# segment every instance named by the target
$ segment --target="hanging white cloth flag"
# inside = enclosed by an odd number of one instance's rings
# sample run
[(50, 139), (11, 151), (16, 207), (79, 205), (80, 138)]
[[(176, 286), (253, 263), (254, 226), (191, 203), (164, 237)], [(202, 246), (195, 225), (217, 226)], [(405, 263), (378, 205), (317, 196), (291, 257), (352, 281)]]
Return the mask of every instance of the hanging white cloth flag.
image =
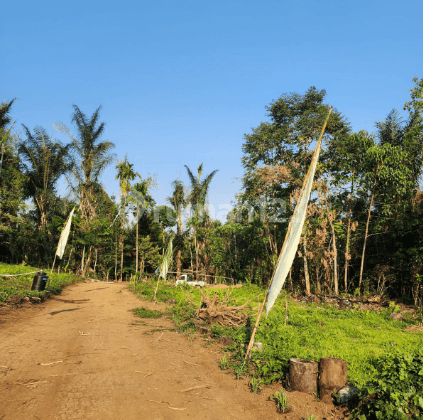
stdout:
[(300, 197), (298, 201), (289, 225), (285, 240), (279, 257), (277, 265), (268, 294), (268, 298), (266, 308), (266, 315), (269, 313), (281, 290), (291, 267), (296, 254), (306, 216), (308, 202), (310, 197), (314, 177), (316, 168), (318, 162), (323, 134), (327, 121), (332, 110), (331, 108), (315, 150), (309, 170), (304, 181)]
[(64, 228), (61, 233), (59, 241), (56, 252), (56, 255), (61, 259), (62, 259), (66, 246), (68, 238), (70, 231), (72, 218), (74, 211), (76, 207), (74, 207), (69, 216), (66, 224)]
[(159, 277), (159, 280), (161, 276), (161, 278), (166, 279), (167, 274), (169, 267), (172, 255), (173, 249), (173, 235), (170, 239), (168, 247), (161, 266)]

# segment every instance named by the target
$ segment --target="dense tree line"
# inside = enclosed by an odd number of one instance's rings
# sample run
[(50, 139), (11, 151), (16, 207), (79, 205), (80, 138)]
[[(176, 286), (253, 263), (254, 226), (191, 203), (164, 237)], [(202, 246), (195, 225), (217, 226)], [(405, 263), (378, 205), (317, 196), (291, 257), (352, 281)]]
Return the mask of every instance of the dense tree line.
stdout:
[[(68, 145), (57, 141), (41, 126), (31, 130), (23, 125), (23, 139), (13, 132), (12, 108), (15, 100), (1, 103), (0, 109), (1, 160), (0, 173), (0, 256), (5, 261), (46, 267), (51, 266), (60, 232), (71, 209), (76, 206), (69, 243), (59, 269), (73, 271), (85, 276), (100, 276), (122, 281), (153, 274), (161, 262), (171, 233), (175, 232), (172, 269), (178, 276), (185, 270), (210, 281), (247, 282), (267, 285), (270, 280), (306, 173), (310, 164), (314, 146), (329, 108), (325, 100), (326, 92), (312, 87), (303, 94), (285, 94), (266, 107), (269, 119), (244, 136), (242, 164), (244, 168), (243, 186), (225, 223), (212, 219), (207, 210), (208, 191), (217, 170), (204, 176), (202, 163), (196, 173), (186, 166), (189, 186), (176, 179), (167, 205), (157, 205), (152, 195), (154, 182), (151, 178), (143, 179), (126, 157), (116, 164), (112, 142), (103, 140), (105, 125), (100, 119), (100, 107), (89, 118), (75, 104), (72, 122), (76, 135), (64, 125), (55, 126), (69, 137)], [(403, 106), (409, 115), (404, 119), (393, 109), (383, 121), (376, 122), (374, 134), (363, 131), (353, 132), (345, 116), (335, 109), (329, 120), (300, 245), (286, 285), (294, 291), (340, 294), (386, 293), (421, 303), (422, 294), (423, 234), (423, 194), (421, 190), (423, 146), (423, 80), (415, 79), (409, 102)], [(101, 184), (101, 173), (113, 164), (120, 187), (120, 198), (110, 197)], [(56, 189), (58, 178), (66, 176), (72, 193), (68, 198), (59, 197)]]

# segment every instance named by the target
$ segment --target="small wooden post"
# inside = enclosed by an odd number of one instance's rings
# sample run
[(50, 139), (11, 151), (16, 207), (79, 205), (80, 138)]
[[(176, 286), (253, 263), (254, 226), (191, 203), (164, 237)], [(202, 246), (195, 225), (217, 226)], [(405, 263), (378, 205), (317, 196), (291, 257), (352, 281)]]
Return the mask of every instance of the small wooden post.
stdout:
[(252, 333), (250, 341), (245, 354), (245, 360), (249, 359), (248, 358), (254, 343), (254, 339), (258, 326), (264, 307), (265, 306), (268, 293), (268, 289), (263, 300), (263, 302), (258, 312), (257, 317)]
[(288, 315), (288, 307), (287, 300), (285, 297), (285, 326), (287, 325)]

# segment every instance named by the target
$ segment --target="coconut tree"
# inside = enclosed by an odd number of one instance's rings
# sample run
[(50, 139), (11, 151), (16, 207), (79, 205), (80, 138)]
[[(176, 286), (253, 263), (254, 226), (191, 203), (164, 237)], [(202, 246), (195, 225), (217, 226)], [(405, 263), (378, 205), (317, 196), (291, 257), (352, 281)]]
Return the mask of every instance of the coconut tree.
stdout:
[(56, 128), (60, 131), (64, 132), (70, 137), (74, 149), (76, 153), (76, 164), (74, 167), (73, 174), (77, 181), (74, 187), (74, 191), (79, 198), (81, 214), (84, 219), (91, 220), (95, 215), (96, 202), (93, 190), (95, 185), (99, 183), (100, 175), (113, 160), (115, 156), (110, 152), (114, 145), (111, 141), (101, 141), (105, 126), (104, 122), (99, 123), (101, 106), (97, 108), (93, 115), (89, 118), (83, 113), (77, 105), (73, 105), (74, 111), (72, 117), (72, 121), (75, 125), (76, 129), (76, 135), (71, 134), (69, 129), (64, 125), (60, 123), (55, 123)]
[(139, 220), (141, 216), (140, 208), (146, 210), (154, 201), (150, 194), (148, 193), (148, 189), (153, 179), (149, 178), (146, 180), (141, 180), (141, 182), (137, 183), (133, 186), (133, 197), (136, 204), (136, 210), (135, 214), (136, 220), (136, 241), (135, 239), (136, 247), (136, 268), (135, 272), (137, 273), (140, 271), (139, 266)]
[(47, 223), (47, 217), (49, 205), (52, 197), (54, 197), (56, 183), (60, 177), (72, 169), (73, 164), (70, 155), (71, 144), (64, 146), (58, 141), (53, 141), (53, 138), (48, 136), (46, 130), (42, 127), (36, 127), (33, 135), (25, 125), (23, 125), (26, 135), (26, 139), (19, 144), (19, 153), (22, 159), (24, 170), (28, 180), (27, 187), (27, 192), (34, 200), (36, 204), (39, 221), (39, 227), (44, 228)]
[(177, 228), (176, 243), (177, 247), (176, 260), (177, 278), (180, 278), (181, 274), (181, 258), (183, 241), (182, 234), (182, 213), (185, 206), (187, 202), (185, 196), (183, 183), (179, 180), (175, 180), (172, 184), (173, 188), (173, 192), (172, 196), (167, 199), (172, 206), (177, 216)]
[(196, 260), (196, 268), (195, 266), (196, 277), (198, 277), (199, 261), (199, 245), (197, 237), (197, 232), (199, 224), (206, 214), (205, 206), (210, 183), (212, 179), (219, 170), (215, 170), (201, 180), (201, 178), (203, 167), (203, 162), (197, 169), (197, 177), (195, 177), (187, 165), (184, 165), (187, 171), (191, 184), (191, 190), (187, 200), (191, 206), (192, 218), (192, 223), (194, 231), (194, 237)]
[(116, 167), (118, 171), (116, 178), (119, 180), (120, 186), (123, 202), (121, 216), (121, 230), (120, 241), (121, 263), (120, 282), (123, 278), (123, 268), (124, 246), (124, 228), (126, 216), (126, 210), (127, 200), (128, 194), (131, 189), (130, 181), (133, 181), (137, 176), (141, 176), (131, 168), (135, 165), (128, 163), (126, 155), (124, 160), (118, 163)]
[[(72, 123), (74, 123), (76, 128), (76, 135), (71, 134), (70, 130), (63, 124), (55, 122), (56, 129), (67, 134), (70, 138), (75, 152), (75, 164), (72, 173), (75, 182), (68, 183), (79, 200), (79, 207), (83, 221), (83, 229), (89, 233), (92, 229), (91, 223), (96, 215), (96, 209), (99, 204), (96, 193), (95, 193), (99, 186), (99, 179), (101, 174), (109, 164), (113, 161), (114, 157), (110, 150), (115, 146), (112, 142), (101, 140), (105, 127), (105, 123), (99, 121), (101, 106), (97, 108), (91, 117), (87, 117), (80, 109), (77, 105), (73, 105), (74, 111), (72, 117)], [(83, 276), (88, 269), (90, 265), (92, 254), (92, 244), (89, 249), (88, 255)]]

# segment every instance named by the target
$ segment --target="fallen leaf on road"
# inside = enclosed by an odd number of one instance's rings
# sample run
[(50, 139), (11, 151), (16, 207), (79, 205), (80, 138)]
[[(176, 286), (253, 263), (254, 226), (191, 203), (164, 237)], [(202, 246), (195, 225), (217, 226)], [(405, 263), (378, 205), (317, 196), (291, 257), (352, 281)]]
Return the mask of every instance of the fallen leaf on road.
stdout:
[(198, 385), (200, 386), (196, 386), (189, 388), (186, 389), (181, 391), (182, 392), (186, 392), (190, 391), (195, 390), (206, 388), (210, 388), (212, 386), (210, 385)]
[(168, 404), (170, 409), (182, 411), (188, 409), (186, 408), (179, 408), (171, 406), (172, 405), (168, 402), (164, 401), (146, 400), (148, 401), (156, 403), (163, 403)]
[(46, 363), (47, 364), (42, 363), (38, 363), (38, 365), (45, 366), (53, 365), (54, 364), (61, 363), (64, 361), (54, 361), (56, 362)]

